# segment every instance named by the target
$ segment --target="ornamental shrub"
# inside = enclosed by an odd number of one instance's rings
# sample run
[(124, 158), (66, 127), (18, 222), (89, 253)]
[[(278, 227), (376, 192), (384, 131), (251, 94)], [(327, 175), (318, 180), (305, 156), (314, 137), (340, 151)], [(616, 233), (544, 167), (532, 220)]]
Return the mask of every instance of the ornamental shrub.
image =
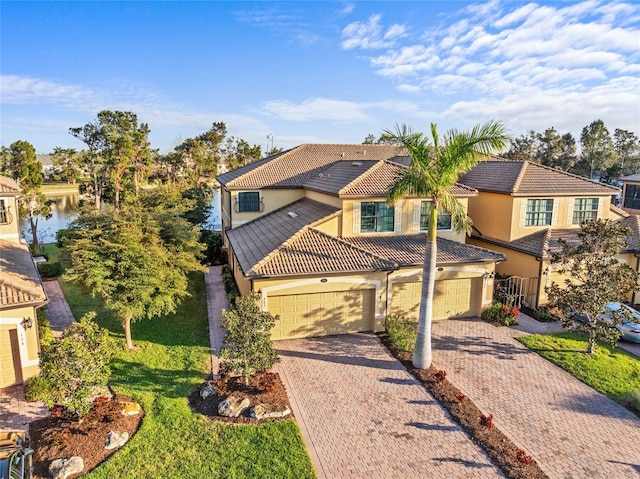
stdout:
[(410, 319), (405, 315), (390, 315), (385, 318), (383, 324), (389, 336), (390, 340), (398, 352), (404, 352), (411, 353), (413, 352), (417, 336), (417, 323)]
[(109, 361), (114, 357), (116, 350), (115, 342), (109, 335), (107, 330), (99, 327), (93, 320), (96, 312), (91, 312), (86, 314), (78, 321), (65, 330), (61, 338), (53, 341), (49, 347), (43, 348), (40, 360), (42, 384), (49, 383), (49, 391), (41, 399), (50, 409), (59, 404), (82, 418), (90, 411), (92, 404), (92, 398), (95, 393), (106, 388), (110, 373)]
[(277, 318), (265, 311), (261, 310), (258, 293), (253, 293), (248, 296), (239, 296), (236, 300), (234, 309), (229, 311), (223, 311), (221, 323), (222, 328), (226, 331), (223, 342), (223, 346), (219, 352), (225, 371), (238, 371), (243, 376), (245, 384), (249, 384), (250, 377), (257, 373), (269, 370), (279, 359), (271, 341), (271, 330), (275, 325)]
[(504, 305), (500, 302), (496, 302), (481, 312), (481, 318), (486, 321), (498, 323), (507, 326), (515, 325), (517, 321), (517, 318), (520, 312), (519, 308), (515, 306)]

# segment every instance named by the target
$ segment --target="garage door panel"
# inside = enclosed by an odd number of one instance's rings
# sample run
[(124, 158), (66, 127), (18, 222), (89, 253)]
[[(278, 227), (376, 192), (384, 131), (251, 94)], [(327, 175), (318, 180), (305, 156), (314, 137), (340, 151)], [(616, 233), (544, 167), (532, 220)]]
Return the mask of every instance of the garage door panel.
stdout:
[(272, 333), (272, 339), (278, 339), (339, 334), (372, 330), (374, 290), (327, 292), (280, 296), (268, 296), (268, 309), (272, 314), (280, 316)]
[[(472, 316), (479, 314), (478, 310), (482, 286), (480, 280), (476, 278), (465, 278), (461, 279), (436, 281), (434, 289), (433, 314), (433, 319), (437, 320), (450, 318)], [(392, 287), (392, 295), (391, 314), (405, 314), (411, 318), (417, 320), (421, 298), (421, 282), (412, 282), (410, 283), (394, 283)]]

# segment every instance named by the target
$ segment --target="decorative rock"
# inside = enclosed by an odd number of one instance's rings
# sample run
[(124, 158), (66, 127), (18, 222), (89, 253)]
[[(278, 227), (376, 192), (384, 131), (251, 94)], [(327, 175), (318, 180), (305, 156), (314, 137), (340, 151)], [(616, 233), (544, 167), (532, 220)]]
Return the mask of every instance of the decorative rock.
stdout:
[(49, 467), (49, 472), (52, 476), (52, 479), (66, 479), (69, 475), (80, 473), (84, 468), (84, 463), (82, 458), (78, 456), (73, 456), (73, 457), (54, 460)]
[(250, 415), (251, 417), (257, 419), (276, 418), (280, 418), (285, 417), (291, 414), (291, 410), (285, 406), (259, 404), (252, 408)]
[(239, 417), (248, 407), (251, 401), (247, 398), (241, 398), (233, 396), (229, 396), (222, 401), (218, 405), (218, 414), (222, 416), (229, 417)]
[(121, 411), (122, 414), (125, 415), (129, 416), (136, 415), (140, 414), (142, 410), (141, 406), (138, 403), (134, 402), (123, 402), (124, 407)]
[(210, 396), (215, 394), (215, 389), (214, 382), (212, 381), (208, 381), (205, 385), (200, 391), (200, 395), (202, 399), (205, 399)]
[(120, 433), (115, 432), (111, 430), (108, 434), (107, 439), (105, 443), (105, 449), (109, 450), (121, 447), (128, 441), (129, 437), (128, 432)]

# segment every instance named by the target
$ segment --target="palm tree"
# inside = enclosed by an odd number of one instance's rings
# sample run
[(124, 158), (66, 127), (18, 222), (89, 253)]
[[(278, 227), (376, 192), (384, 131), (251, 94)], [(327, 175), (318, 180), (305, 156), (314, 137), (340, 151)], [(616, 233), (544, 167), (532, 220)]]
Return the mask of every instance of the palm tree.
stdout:
[(477, 125), (469, 132), (448, 131), (444, 137), (439, 137), (436, 124), (431, 124), (432, 145), (423, 133), (414, 133), (407, 125), (397, 126), (395, 132), (384, 130), (382, 138), (405, 148), (411, 158), (411, 165), (405, 170), (401, 171), (389, 189), (387, 195), (387, 200), (390, 204), (407, 195), (430, 198), (431, 204), (429, 212), (421, 297), (417, 338), (412, 361), (415, 368), (427, 369), (432, 362), (431, 337), (432, 310), (434, 291), (437, 248), (437, 219), (439, 210), (443, 210), (451, 215), (452, 226), (456, 231), (470, 233), (471, 223), (462, 204), (448, 191), (456, 182), (459, 175), (469, 170), (479, 161), (504, 149), (509, 139), (505, 127), (500, 123), (491, 121), (483, 125)]

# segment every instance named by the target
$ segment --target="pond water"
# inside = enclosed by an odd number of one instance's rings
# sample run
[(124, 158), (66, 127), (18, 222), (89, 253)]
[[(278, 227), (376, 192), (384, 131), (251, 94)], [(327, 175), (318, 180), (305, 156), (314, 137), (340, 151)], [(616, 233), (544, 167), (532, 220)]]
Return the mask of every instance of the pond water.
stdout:
[[(48, 219), (40, 218), (38, 224), (38, 235), (42, 243), (48, 243), (55, 242), (56, 238), (56, 232), (67, 227), (70, 222), (74, 220), (78, 212), (80, 196), (78, 193), (53, 193), (51, 194), (45, 194), (46, 198), (52, 201), (51, 208), (52, 216)], [(206, 224), (207, 229), (221, 230), (221, 197), (219, 187), (214, 190), (214, 197), (212, 203), (212, 213)], [(29, 242), (31, 242), (31, 232), (28, 221), (22, 217), (20, 220), (20, 228), (22, 236)]]

